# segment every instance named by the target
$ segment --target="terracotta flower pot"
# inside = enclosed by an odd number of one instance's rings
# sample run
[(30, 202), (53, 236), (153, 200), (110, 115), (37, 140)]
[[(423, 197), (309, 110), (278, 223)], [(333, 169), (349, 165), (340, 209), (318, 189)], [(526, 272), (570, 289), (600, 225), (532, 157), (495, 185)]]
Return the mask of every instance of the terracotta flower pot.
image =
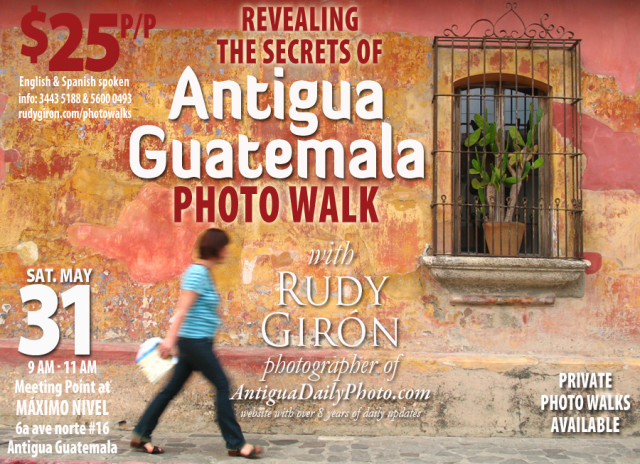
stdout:
[(495, 256), (507, 256), (512, 257), (517, 256), (524, 236), (525, 226), (523, 223), (515, 222), (507, 222), (499, 223), (485, 222), (483, 226), (486, 241), (490, 255)]

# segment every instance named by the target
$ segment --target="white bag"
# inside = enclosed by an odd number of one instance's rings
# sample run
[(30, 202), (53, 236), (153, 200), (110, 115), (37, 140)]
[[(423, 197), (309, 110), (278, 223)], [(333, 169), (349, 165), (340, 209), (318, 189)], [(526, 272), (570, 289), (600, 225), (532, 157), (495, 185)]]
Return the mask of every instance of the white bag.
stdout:
[(165, 374), (171, 370), (178, 361), (177, 357), (162, 359), (157, 348), (162, 341), (162, 339), (158, 337), (154, 337), (142, 343), (136, 356), (136, 363), (150, 382), (155, 383), (159, 381)]

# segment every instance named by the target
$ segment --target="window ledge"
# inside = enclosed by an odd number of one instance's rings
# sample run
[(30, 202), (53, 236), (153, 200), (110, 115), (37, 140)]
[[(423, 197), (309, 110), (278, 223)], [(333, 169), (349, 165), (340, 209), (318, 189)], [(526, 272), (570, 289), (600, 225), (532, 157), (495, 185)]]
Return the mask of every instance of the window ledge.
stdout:
[(552, 259), (542, 258), (522, 258), (454, 256), (444, 255), (434, 256), (422, 255), (421, 262), (429, 269), (431, 276), (454, 295), (478, 296), (518, 297), (529, 296), (538, 298), (559, 297), (584, 297), (585, 270), (591, 263), (586, 260)]

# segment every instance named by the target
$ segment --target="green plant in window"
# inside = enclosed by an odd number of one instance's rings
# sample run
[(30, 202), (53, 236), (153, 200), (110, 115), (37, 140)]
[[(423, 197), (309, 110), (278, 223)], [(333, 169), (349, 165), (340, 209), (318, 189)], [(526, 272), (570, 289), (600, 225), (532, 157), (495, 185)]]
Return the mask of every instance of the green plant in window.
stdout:
[(532, 170), (540, 168), (544, 161), (542, 157), (534, 158), (538, 150), (537, 139), (538, 127), (543, 115), (543, 110), (539, 107), (535, 113), (531, 108), (526, 141), (515, 127), (511, 127), (506, 132), (497, 127), (495, 122), (488, 122), (487, 115), (474, 114), (474, 121), (478, 127), (467, 138), (464, 143), (467, 148), (474, 147), (475, 158), (471, 160), (472, 165), (468, 172), (472, 175), (471, 185), (477, 191), (480, 202), (480, 212), (484, 215), (487, 222), (512, 222), (516, 211), (518, 198), (524, 181)]

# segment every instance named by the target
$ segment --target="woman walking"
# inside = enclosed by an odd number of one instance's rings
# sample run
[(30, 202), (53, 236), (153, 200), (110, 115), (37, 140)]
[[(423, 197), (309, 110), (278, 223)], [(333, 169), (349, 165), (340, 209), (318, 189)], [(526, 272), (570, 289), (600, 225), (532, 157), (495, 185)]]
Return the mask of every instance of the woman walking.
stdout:
[(193, 371), (200, 371), (216, 388), (217, 421), (226, 444), (229, 455), (256, 459), (263, 450), (246, 442), (237, 420), (229, 397), (230, 393), (228, 380), (213, 350), (213, 337), (220, 323), (216, 310), (220, 300), (211, 278), (210, 270), (213, 265), (223, 262), (227, 255), (229, 239), (226, 233), (219, 229), (208, 229), (202, 236), (198, 246), (199, 256), (182, 275), (181, 291), (176, 311), (169, 330), (164, 340), (158, 347), (160, 355), (165, 358), (170, 356), (176, 344), (179, 351), (179, 360), (168, 383), (149, 405), (134, 430), (130, 447), (152, 454), (161, 454), (165, 450), (151, 443), (151, 435), (157, 424), (160, 417), (172, 399), (178, 394)]

